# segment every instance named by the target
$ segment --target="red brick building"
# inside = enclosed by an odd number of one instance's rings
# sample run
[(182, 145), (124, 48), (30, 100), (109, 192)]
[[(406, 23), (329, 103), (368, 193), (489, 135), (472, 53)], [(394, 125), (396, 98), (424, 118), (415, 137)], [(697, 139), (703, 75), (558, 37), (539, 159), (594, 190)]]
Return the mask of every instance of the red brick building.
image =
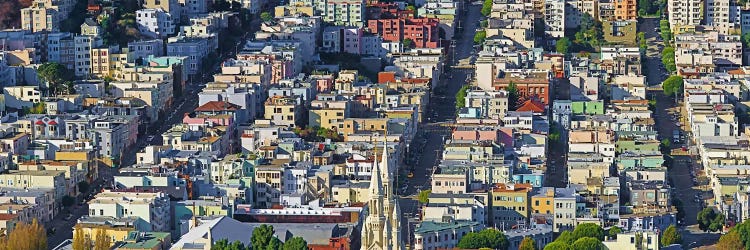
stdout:
[(371, 32), (380, 35), (384, 41), (393, 42), (401, 42), (406, 39), (410, 39), (415, 47), (420, 48), (438, 48), (440, 45), (439, 30), (439, 19), (435, 18), (396, 18), (392, 19), (377, 19), (368, 21), (368, 27)]

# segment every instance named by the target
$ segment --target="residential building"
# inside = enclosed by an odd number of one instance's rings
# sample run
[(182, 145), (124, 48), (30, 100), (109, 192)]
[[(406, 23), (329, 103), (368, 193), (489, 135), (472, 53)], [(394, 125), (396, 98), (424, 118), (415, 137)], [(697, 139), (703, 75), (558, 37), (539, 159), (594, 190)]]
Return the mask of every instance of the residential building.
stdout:
[(638, 17), (637, 13), (636, 0), (613, 0), (615, 8), (614, 13), (615, 20), (620, 21), (625, 21), (634, 20)]
[(365, 0), (327, 0), (325, 1), (320, 1), (325, 7), (316, 9), (321, 12), (325, 22), (340, 26), (346, 26), (361, 27), (364, 25), (365, 5)]
[(137, 217), (136, 227), (149, 231), (160, 232), (167, 232), (171, 231), (170, 203), (169, 198), (165, 193), (157, 192), (157, 193), (118, 191), (105, 191), (96, 195), (92, 200), (88, 202), (88, 217), (103, 217), (118, 218)]
[(703, 19), (704, 7), (702, 0), (667, 0), (667, 6), (666, 13), (668, 13), (668, 19), (673, 32), (679, 30), (683, 27), (696, 26), (700, 24)]
[(136, 22), (140, 33), (148, 37), (155, 38), (165, 38), (175, 33), (175, 23), (173, 23), (173, 17), (167, 12), (161, 9), (141, 9), (136, 11)]
[(302, 113), (304, 108), (298, 102), (295, 98), (276, 96), (272, 96), (266, 101), (265, 106), (264, 118), (270, 120), (273, 124), (277, 125), (293, 127), (293, 126), (301, 124)]
[(441, 46), (438, 34), (439, 24), (439, 19), (435, 18), (397, 18), (393, 19), (384, 19), (368, 20), (368, 29), (373, 33), (380, 35), (383, 39), (383, 41), (394, 42), (401, 42), (407, 39), (413, 42), (411, 46), (419, 48), (437, 48)]
[(500, 228), (509, 228), (515, 225), (524, 224), (528, 224), (528, 220), (531, 212), (530, 200), (532, 188), (531, 184), (504, 184), (500, 183), (491, 189), (491, 207), (489, 224)]
[(455, 220), (450, 219), (447, 221), (424, 221), (418, 224), (414, 230), (414, 240), (415, 244), (414, 249), (418, 250), (435, 249), (451, 249), (456, 248), (462, 237), (469, 233), (481, 231), (484, 227), (484, 225), (480, 223), (471, 221)]

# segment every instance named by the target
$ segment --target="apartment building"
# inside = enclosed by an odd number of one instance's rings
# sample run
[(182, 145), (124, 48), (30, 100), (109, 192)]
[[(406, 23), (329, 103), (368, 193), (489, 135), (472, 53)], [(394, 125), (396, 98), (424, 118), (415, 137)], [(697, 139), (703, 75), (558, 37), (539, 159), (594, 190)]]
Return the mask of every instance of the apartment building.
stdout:
[(114, 191), (107, 190), (96, 195), (93, 199), (88, 202), (88, 217), (98, 217), (113, 218), (117, 219), (131, 217), (138, 217), (135, 223), (137, 228), (141, 228), (152, 231), (159, 232), (167, 232), (171, 231), (170, 201), (168, 196), (164, 193), (159, 192), (153, 193), (146, 192)]
[(469, 233), (481, 231), (484, 227), (484, 225), (480, 223), (471, 221), (450, 220), (446, 222), (440, 221), (424, 221), (418, 224), (414, 231), (414, 236), (415, 244), (414, 249), (418, 250), (441, 249), (451, 249), (456, 248), (462, 237)]
[(716, 31), (709, 31), (698, 33), (688, 33), (680, 34), (675, 36), (675, 62), (679, 74), (683, 76), (693, 74), (702, 75), (723, 69), (736, 67), (743, 64), (742, 57), (743, 53), (742, 46), (739, 35), (724, 35)]
[(165, 38), (175, 33), (175, 23), (173, 23), (173, 17), (167, 12), (161, 9), (141, 9), (136, 11), (136, 23), (141, 34), (153, 38)]
[(566, 21), (566, 1), (564, 0), (544, 0), (544, 26), (545, 34), (551, 37), (556, 38), (561, 38), (565, 36), (565, 35)]
[(667, 10), (670, 27), (673, 32), (677, 31), (686, 26), (695, 26), (699, 25), (703, 19), (702, 15), (704, 12), (703, 0), (667, 0)]
[(615, 20), (619, 21), (634, 20), (638, 17), (637, 14), (636, 0), (613, 0), (615, 8), (614, 13)]
[(515, 225), (522, 224), (528, 224), (528, 219), (531, 212), (530, 200), (532, 189), (531, 184), (495, 184), (497, 185), (491, 189), (490, 199), (491, 197), (491, 205), (490, 218), (488, 221), (489, 224), (499, 228), (510, 228)]
[(401, 42), (407, 39), (411, 40), (413, 45), (418, 48), (437, 48), (441, 46), (438, 32), (440, 23), (439, 19), (435, 18), (394, 18), (392, 19), (382, 19), (368, 20), (368, 29), (373, 33), (380, 35), (383, 39), (383, 41), (394, 42)]
[(203, 69), (203, 60), (210, 52), (217, 48), (218, 43), (215, 41), (218, 37), (209, 38), (187, 37), (169, 37), (167, 45), (167, 56), (174, 57), (186, 57), (186, 58), (183, 64), (183, 70), (186, 70), (189, 75), (193, 75), (198, 74), (199, 71)]
[(271, 96), (265, 103), (265, 107), (264, 118), (270, 120), (273, 124), (292, 127), (301, 123), (303, 108), (296, 98), (291, 97)]
[(41, 188), (46, 189), (54, 189), (55, 208), (62, 208), (62, 197), (70, 193), (65, 178), (65, 171), (49, 170), (42, 170), (22, 171), (12, 170), (7, 173), (0, 175), (0, 187), (6, 188), (25, 189)]
[(280, 204), (281, 198), (284, 172), (284, 168), (281, 166), (270, 166), (262, 165), (255, 168), (255, 186), (253, 190), (255, 193), (255, 205), (256, 205), (262, 208), (269, 208), (276, 204)]
[(316, 10), (321, 12), (324, 21), (335, 25), (344, 26), (363, 27), (364, 23), (365, 8), (365, 4), (364, 0), (326, 0), (324, 1), (320, 1), (325, 8), (317, 8)]
[(531, 205), (532, 213), (537, 214), (553, 215), (553, 232), (559, 232), (573, 230), (576, 224), (575, 219), (576, 219), (577, 207), (576, 203), (578, 196), (574, 188), (565, 188), (543, 187), (534, 194), (531, 198)]

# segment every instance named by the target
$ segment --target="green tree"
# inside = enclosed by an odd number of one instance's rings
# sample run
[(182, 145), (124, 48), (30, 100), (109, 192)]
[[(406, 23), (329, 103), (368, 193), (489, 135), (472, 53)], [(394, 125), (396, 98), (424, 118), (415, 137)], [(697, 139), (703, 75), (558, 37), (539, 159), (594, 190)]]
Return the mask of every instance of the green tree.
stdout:
[(669, 21), (664, 19), (663, 19), (661, 20), (660, 21), (660, 32), (662, 39), (666, 42), (671, 40), (672, 36), (671, 30), (669, 25)]
[(573, 232), (573, 236), (577, 239), (579, 239), (585, 237), (592, 237), (598, 239), (599, 241), (604, 240), (604, 230), (599, 225), (592, 223), (583, 223), (576, 226)]
[(663, 150), (667, 150), (671, 148), (671, 143), (669, 139), (666, 138), (661, 141), (660, 146), (661, 146)]
[(556, 44), (556, 51), (559, 53), (564, 54), (568, 54), (571, 43), (570, 39), (566, 37), (563, 37), (558, 40)]
[(303, 238), (299, 237), (294, 237), (284, 242), (283, 246), (283, 250), (308, 250), (307, 243)]
[(661, 58), (663, 63), (666, 70), (671, 73), (676, 71), (675, 56), (675, 51), (673, 47), (667, 46), (662, 51), (662, 56)]
[(283, 244), (278, 238), (274, 237), (272, 237), (268, 245), (264, 248), (267, 250), (280, 250)]
[(730, 232), (720, 237), (720, 238), (717, 245), (717, 249), (722, 250), (727, 250), (746, 249), (740, 234), (739, 230), (731, 230)]
[(567, 230), (569, 231), (563, 231), (554, 242), (561, 242), (565, 243), (569, 245), (573, 243), (576, 239), (571, 231)]
[(211, 250), (226, 250), (229, 248), (229, 244), (227, 239), (222, 239), (213, 243), (212, 247), (211, 245)]
[(680, 76), (671, 76), (665, 80), (662, 85), (663, 91), (663, 93), (667, 96), (671, 96), (680, 95), (684, 84), (684, 79)]
[(544, 247), (544, 250), (572, 250), (571, 246), (567, 243), (562, 241), (559, 241), (555, 240), (557, 241), (552, 242)]
[(275, 238), (273, 235), (274, 230), (272, 226), (264, 224), (254, 229), (252, 234), (251, 241), (252, 249), (256, 250), (257, 249), (264, 249), (271, 244), (272, 239)]
[(618, 234), (621, 233), (622, 233), (622, 229), (616, 226), (612, 226), (608, 231), (608, 235), (610, 239), (616, 239)]
[(489, 248), (494, 249), (499, 249), (503, 250), (508, 248), (509, 243), (506, 236), (500, 231), (496, 229), (484, 229), (478, 233), (474, 232), (469, 233), (460, 240), (457, 246), (458, 248), (469, 249)]
[(536, 242), (531, 238), (529, 237), (524, 237), (524, 238), (519, 245), (519, 250), (537, 250)]
[(415, 45), (414, 44), (413, 40), (409, 38), (405, 38), (402, 42), (403, 47), (406, 48), (413, 48), (411, 47)]
[(431, 190), (423, 190), (419, 192), (418, 197), (418, 201), (423, 204), (428, 202), (429, 200), (429, 195), (431, 194)]
[(481, 9), (481, 14), (485, 16), (489, 16), (491, 14), (493, 2), (492, 0), (484, 0), (483, 5)]
[(476, 32), (473, 40), (475, 44), (483, 44), (486, 39), (486, 32), (485, 30), (481, 30)]
[(75, 204), (75, 198), (71, 196), (67, 195), (65, 195), (62, 199), (61, 201), (63, 206), (65, 207), (69, 207)]
[(599, 239), (592, 237), (583, 237), (578, 239), (571, 245), (572, 249), (576, 249), (595, 250), (601, 250), (606, 249)]
[(724, 224), (724, 218), (723, 214), (718, 214), (711, 208), (706, 208), (698, 213), (697, 218), (700, 229), (704, 231), (709, 231), (713, 232), (718, 231), (722, 229)]
[(88, 182), (84, 181), (80, 181), (77, 185), (80, 193), (87, 193), (90, 188), (90, 184)]
[(508, 95), (508, 109), (512, 111), (516, 110), (519, 104), (518, 102), (520, 97), (518, 88), (516, 83), (511, 81), (508, 86), (505, 90), (507, 91)]
[(28, 112), (25, 113), (32, 114), (46, 114), (46, 104), (42, 102), (38, 102), (33, 104), (32, 108), (28, 109)]
[(273, 20), (273, 16), (268, 12), (262, 12), (260, 15), (261, 20), (264, 22), (269, 22)]
[(645, 33), (643, 32), (638, 32), (637, 34), (637, 38), (639, 45), (639, 49), (640, 47), (641, 51), (646, 51), (647, 49), (647, 41), (645, 37)]
[(456, 94), (455, 99), (456, 97), (456, 108), (459, 109), (465, 107), (465, 98), (470, 87), (469, 85), (463, 85)]
[(59, 63), (55, 62), (48, 62), (40, 65), (37, 69), (37, 73), (38, 77), (46, 83), (53, 94), (57, 94), (67, 89), (65, 83), (73, 80), (73, 76), (72, 72), (63, 65)]
[(665, 247), (674, 244), (680, 244), (682, 243), (682, 239), (681, 235), (677, 230), (677, 228), (673, 225), (671, 225), (663, 232), (661, 240), (661, 245)]

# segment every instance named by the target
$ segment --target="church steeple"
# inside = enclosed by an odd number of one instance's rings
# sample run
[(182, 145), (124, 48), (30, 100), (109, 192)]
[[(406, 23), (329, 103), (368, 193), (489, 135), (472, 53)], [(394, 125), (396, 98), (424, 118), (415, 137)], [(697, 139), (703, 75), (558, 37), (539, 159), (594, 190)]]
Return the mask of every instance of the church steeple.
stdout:
[(401, 231), (401, 213), (400, 208), (397, 200), (394, 204), (394, 209), (391, 219), (391, 223), (393, 230), (391, 238), (393, 250), (400, 250), (404, 249), (404, 243), (402, 242)]

